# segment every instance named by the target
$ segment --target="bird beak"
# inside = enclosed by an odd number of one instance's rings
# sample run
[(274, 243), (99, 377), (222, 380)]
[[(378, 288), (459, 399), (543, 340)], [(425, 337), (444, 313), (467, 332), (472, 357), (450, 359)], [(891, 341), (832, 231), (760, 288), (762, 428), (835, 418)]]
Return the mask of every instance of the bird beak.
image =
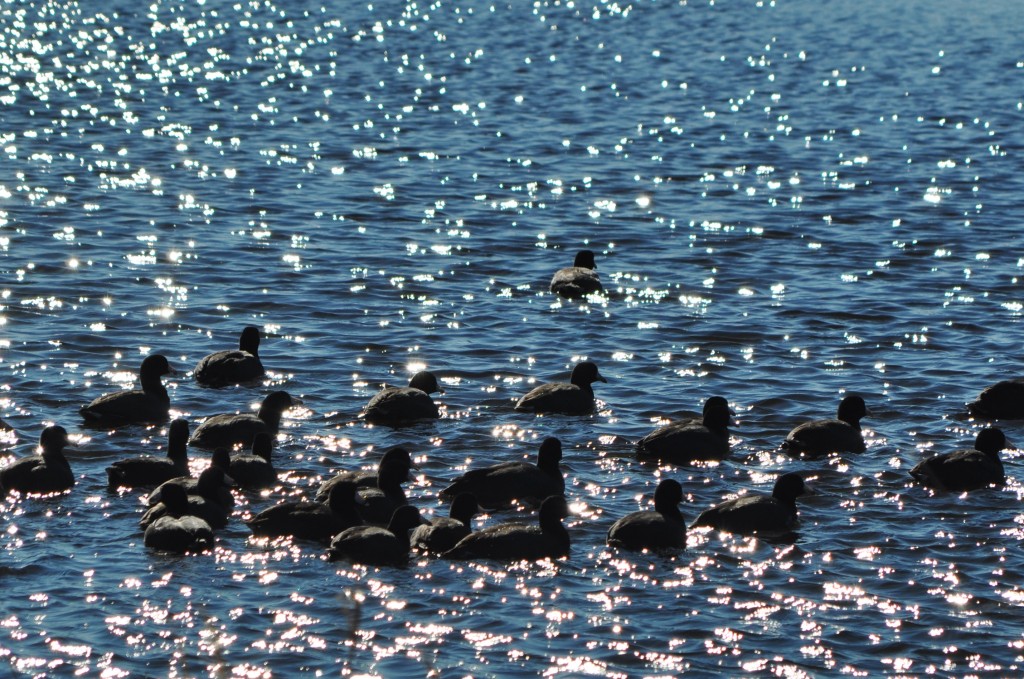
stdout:
[(596, 379), (602, 382), (607, 383), (607, 379), (598, 372), (596, 376)]

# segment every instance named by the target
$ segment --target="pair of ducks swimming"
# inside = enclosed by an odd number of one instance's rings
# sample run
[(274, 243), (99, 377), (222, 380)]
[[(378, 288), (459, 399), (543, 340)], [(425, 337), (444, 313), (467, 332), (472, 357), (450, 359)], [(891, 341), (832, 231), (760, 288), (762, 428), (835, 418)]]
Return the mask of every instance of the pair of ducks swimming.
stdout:
[[(725, 398), (714, 396), (707, 399), (704, 405), (702, 418), (676, 421), (660, 427), (637, 442), (638, 456), (642, 459), (654, 459), (675, 464), (688, 464), (694, 462), (720, 459), (730, 453), (729, 430), (733, 413)], [(803, 423), (791, 430), (782, 444), (782, 448), (795, 455), (819, 455), (834, 452), (863, 452), (866, 448), (859, 421), (867, 415), (866, 404), (860, 396), (847, 396), (840, 403), (836, 418), (815, 420)]]

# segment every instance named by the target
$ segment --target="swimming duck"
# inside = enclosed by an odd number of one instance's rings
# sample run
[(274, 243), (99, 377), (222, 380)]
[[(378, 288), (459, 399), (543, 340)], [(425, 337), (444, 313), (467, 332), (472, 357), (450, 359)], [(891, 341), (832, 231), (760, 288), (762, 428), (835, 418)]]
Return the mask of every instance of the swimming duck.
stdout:
[(844, 397), (838, 407), (837, 419), (827, 419), (810, 421), (799, 425), (790, 432), (781, 447), (792, 454), (818, 455), (835, 452), (863, 452), (866, 448), (859, 421), (867, 415), (866, 405), (861, 396), (851, 396)]
[(1005, 482), (1004, 468), (999, 457), (999, 451), (1011, 447), (1001, 429), (989, 427), (981, 430), (977, 435), (973, 449), (964, 449), (932, 456), (918, 463), (910, 472), (913, 477), (925, 485), (942, 490), (957, 492), (968, 491), (993, 485), (1002, 486)]
[(603, 292), (603, 288), (596, 270), (595, 256), (593, 250), (581, 250), (576, 255), (573, 266), (560, 269), (553, 276), (550, 286), (550, 291), (568, 299), (577, 299), (595, 293)]
[(201, 385), (209, 387), (219, 387), (249, 382), (261, 377), (266, 373), (258, 354), (260, 342), (260, 332), (256, 326), (247, 326), (242, 330), (237, 350), (224, 350), (207, 355), (198, 362), (194, 371), (195, 380)]
[(637, 444), (638, 457), (642, 459), (656, 459), (678, 465), (691, 463), (697, 461), (721, 459), (730, 452), (728, 427), (732, 421), (732, 413), (726, 400), (718, 395), (707, 399), (704, 405), (702, 419), (690, 419), (670, 423), (657, 429), (640, 440)]
[(139, 373), (141, 390), (119, 391), (102, 395), (80, 409), (80, 413), (86, 422), (104, 425), (165, 422), (168, 418), (170, 405), (168, 393), (161, 380), (162, 376), (175, 373), (163, 355), (153, 354), (143, 360)]
[(408, 503), (402, 484), (410, 480), (410, 463), (403, 457), (399, 455), (385, 462), (383, 461), (378, 470), (376, 487), (360, 487), (358, 493), (360, 502), (359, 513), (365, 523), (382, 526), (387, 525), (397, 508)]
[(410, 551), (409, 530), (421, 524), (422, 520), (418, 509), (410, 505), (405, 505), (396, 509), (386, 529), (378, 526), (357, 526), (345, 529), (333, 538), (328, 553), (329, 561), (346, 560), (360, 564), (390, 566), (401, 566), (407, 563)]
[(191, 514), (187, 496), (183, 489), (176, 486), (168, 489), (165, 494), (166, 512), (147, 526), (144, 533), (144, 545), (152, 549), (177, 553), (206, 552), (213, 548), (214, 542), (213, 531), (209, 523), (197, 516)]
[(466, 536), (442, 556), (451, 559), (490, 559), (508, 562), (524, 560), (533, 561), (548, 558), (553, 559), (568, 556), (570, 551), (570, 537), (561, 520), (570, 515), (564, 496), (556, 495), (545, 499), (540, 508), (538, 524), (506, 523), (491, 526)]
[(992, 419), (1024, 419), (1024, 378), (1015, 378), (1001, 381), (983, 390), (975, 401), (968, 404), (969, 411), (976, 417)]
[(617, 520), (608, 531), (607, 542), (609, 546), (638, 551), (646, 549), (651, 551), (681, 549), (686, 545), (686, 524), (678, 506), (683, 498), (683, 490), (679, 482), (672, 479), (663, 479), (656, 488), (654, 499), (654, 510), (635, 511)]
[(276, 434), (279, 428), (283, 412), (293, 406), (301, 404), (301, 400), (293, 397), (284, 391), (275, 391), (265, 397), (257, 414), (246, 413), (236, 414), (221, 414), (210, 417), (195, 430), (190, 440), (192, 446), (211, 449), (220, 447), (231, 448), (237, 445), (247, 448), (251, 448), (255, 435), (261, 432)]
[(401, 482), (409, 481), (409, 474), (413, 466), (412, 459), (410, 452), (402, 446), (394, 446), (384, 453), (375, 470), (358, 469), (341, 472), (321, 484), (316, 494), (316, 500), (322, 502), (326, 500), (332, 486), (337, 483), (354, 483), (361, 488), (377, 488), (380, 471), (385, 468), (404, 469), (404, 474), (395, 473), (401, 476)]
[(802, 477), (798, 473), (790, 472), (781, 476), (776, 480), (771, 496), (759, 494), (747, 494), (721, 503), (702, 512), (690, 527), (709, 526), (721, 531), (747, 535), (756, 535), (766, 538), (790, 536), (799, 524), (795, 499), (808, 492)]
[(564, 480), (559, 464), (562, 458), (562, 447), (559, 438), (549, 437), (542, 442), (537, 455), (537, 465), (521, 461), (511, 461), (468, 471), (453, 481), (451, 485), (441, 491), (440, 497), (450, 499), (462, 493), (471, 493), (484, 508), (500, 508), (508, 506), (516, 500), (537, 504), (549, 496), (564, 494)]
[(109, 488), (126, 487), (143, 487), (156, 486), (174, 478), (188, 475), (187, 443), (189, 435), (189, 426), (187, 420), (179, 418), (171, 422), (168, 431), (168, 440), (167, 453), (165, 457), (146, 455), (119, 460), (107, 467), (108, 483)]
[(287, 501), (263, 510), (250, 519), (247, 523), (254, 536), (272, 538), (290, 536), (295, 538), (328, 543), (334, 536), (348, 528), (361, 525), (362, 521), (356, 507), (357, 497), (356, 492), (357, 488), (354, 483), (336, 483), (331, 489), (325, 503), (305, 501)]
[(547, 383), (534, 388), (519, 400), (515, 406), (515, 410), (542, 413), (587, 414), (594, 410), (594, 393), (591, 385), (597, 381), (608, 382), (599, 372), (596, 364), (590, 361), (584, 361), (575, 365), (572, 371), (569, 383)]
[(449, 517), (437, 517), (429, 524), (417, 526), (413, 531), (410, 539), (412, 546), (423, 551), (437, 554), (441, 554), (451, 549), (464, 537), (470, 534), (472, 518), (476, 515), (479, 509), (476, 498), (470, 493), (461, 493), (452, 500)]
[(411, 377), (408, 387), (385, 387), (369, 400), (361, 415), (368, 422), (379, 424), (399, 424), (418, 420), (439, 418), (439, 411), (430, 394), (435, 393), (444, 393), (433, 373), (421, 370)]
[(40, 435), (39, 442), (40, 453), (20, 459), (0, 471), (0, 498), (13, 490), (23, 494), (44, 494), (62, 492), (71, 489), (75, 483), (75, 478), (63, 451), (69, 443), (67, 431), (59, 425), (52, 425), (43, 429)]
[(274, 486), (278, 482), (277, 475), (272, 462), (272, 452), (273, 440), (270, 434), (266, 432), (260, 432), (254, 437), (251, 452), (231, 455), (228, 473), (235, 481), (239, 487), (249, 490), (257, 490)]

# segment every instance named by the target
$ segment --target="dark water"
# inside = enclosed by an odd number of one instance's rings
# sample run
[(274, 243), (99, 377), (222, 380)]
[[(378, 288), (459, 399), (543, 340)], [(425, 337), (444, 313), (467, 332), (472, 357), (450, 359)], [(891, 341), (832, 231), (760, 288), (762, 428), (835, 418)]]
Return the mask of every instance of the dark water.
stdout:
[[(1020, 372), (1024, 237), (1020, 225), (1024, 5), (1017, 2), (559, 2), (507, 3), (115, 2), (11, 2), (0, 8), (1, 416), (19, 431), (11, 456), (27, 455), (45, 422), (62, 423), (83, 443), (70, 457), (79, 482), (69, 495), (2, 504), (0, 657), (17, 676), (293, 676), (298, 672), (392, 676), (545, 675), (1018, 675), (1024, 663), (1020, 453), (1005, 453), (1009, 485), (965, 495), (933, 494), (909, 482), (908, 469), (924, 455), (968, 444), (979, 426), (962, 407), (986, 384)], [(383, 448), (402, 442), (415, 450), (420, 474), (409, 495), (426, 512), (446, 512), (435, 491), (466, 466), (532, 456), (541, 437), (562, 438), (574, 545), (567, 561), (511, 567), (421, 560), (402, 571), (331, 564), (311, 545), (267, 547), (250, 542), (243, 518), (287, 496), (303, 495), (336, 470), (373, 465)], [(169, 382), (174, 412), (192, 419), (253, 407), (271, 387), (303, 396), (306, 407), (288, 414), (279, 447), (282, 488), (241, 501), (213, 556), (176, 559), (146, 551), (137, 528), (141, 499), (107, 493), (103, 468), (116, 458), (163, 450), (165, 427), (86, 430), (76, 408), (98, 394), (130, 384), (142, 356), (165, 352), (181, 373)], [(784, 471), (802, 471), (820, 493), (801, 502), (803, 527), (793, 546), (696, 531), (678, 558), (620, 555), (603, 546), (611, 521), (648, 503), (659, 477), (672, 476), (684, 484), (686, 517), (746, 488), (763, 492)], [(694, 413), (714, 393), (726, 396), (737, 413), (733, 455), (716, 467), (643, 467), (632, 458), (632, 443), (665, 418)], [(776, 449), (793, 424), (830, 415), (844, 392), (862, 394), (870, 407), (868, 452), (819, 460), (791, 460)], [(424, 365), (445, 380), (444, 420), (399, 430), (362, 425), (356, 413), (383, 381), (400, 382)], [(597, 362), (610, 382), (596, 385), (602, 408), (594, 417), (532, 417), (511, 409), (532, 382), (562, 377), (583, 356)], [(201, 389), (186, 374), (203, 354), (234, 345), (241, 326), (252, 323), (266, 332), (261, 354), (272, 373), (263, 388)], [(568, 304), (546, 292), (550, 275), (585, 245), (595, 249), (609, 298)], [(1024, 424), (1006, 422), (1010, 441), (1024, 440)]]

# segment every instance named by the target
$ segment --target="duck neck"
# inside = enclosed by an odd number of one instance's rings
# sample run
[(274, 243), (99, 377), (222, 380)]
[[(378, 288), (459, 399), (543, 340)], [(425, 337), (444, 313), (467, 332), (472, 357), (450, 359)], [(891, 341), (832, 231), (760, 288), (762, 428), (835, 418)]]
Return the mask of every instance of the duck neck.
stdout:
[(410, 548), (409, 527), (403, 522), (395, 517), (394, 516), (388, 526), (388, 531), (395, 535), (400, 544), (401, 544), (407, 552)]
[(264, 422), (270, 430), (276, 432), (279, 428), (283, 413), (279, 409), (262, 405), (257, 414), (258, 419)]
[(713, 419), (706, 418), (702, 421), (706, 429), (715, 434), (724, 437), (728, 437), (728, 425), (718, 422)]
[(187, 464), (187, 442), (175, 440), (171, 439), (168, 444), (167, 457), (173, 462), (179, 465)]
[(665, 517), (674, 521), (682, 523), (684, 519), (677, 503), (673, 502), (658, 502), (656, 499), (655, 506), (655, 511)]
[(403, 480), (396, 475), (388, 474), (378, 476), (378, 488), (383, 492), (385, 496), (399, 504), (406, 504), (406, 496), (401, 484)]
[(54, 447), (44, 448), (41, 454), (44, 460), (48, 464), (60, 464), (66, 466), (70, 466), (63, 452), (63, 446), (52, 446)]
[(561, 544), (569, 545), (569, 534), (560, 517), (556, 516), (550, 516), (542, 514), (539, 519), (540, 528), (544, 534), (559, 540)]
[(592, 396), (595, 395), (591, 383), (583, 381), (571, 381), (571, 383), (586, 393)]
[(239, 346), (239, 350), (247, 353), (258, 359), (258, 353), (260, 341), (258, 335), (254, 337), (244, 334), (240, 337)]
[(797, 513), (797, 509), (796, 502), (795, 498), (789, 497), (783, 497), (773, 496), (777, 503), (784, 507), (795, 515)]
[(147, 394), (158, 397), (162, 400), (169, 402), (169, 397), (167, 391), (162, 382), (161, 375), (156, 375), (144, 373), (140, 375), (140, 379), (142, 390)]
[(564, 481), (562, 473), (557, 459), (540, 456), (537, 463), (537, 467), (547, 475), (555, 479)]
[(458, 509), (453, 505), (449, 517), (461, 523), (468, 528), (471, 528), (472, 519), (476, 512), (475, 508), (469, 507)]

